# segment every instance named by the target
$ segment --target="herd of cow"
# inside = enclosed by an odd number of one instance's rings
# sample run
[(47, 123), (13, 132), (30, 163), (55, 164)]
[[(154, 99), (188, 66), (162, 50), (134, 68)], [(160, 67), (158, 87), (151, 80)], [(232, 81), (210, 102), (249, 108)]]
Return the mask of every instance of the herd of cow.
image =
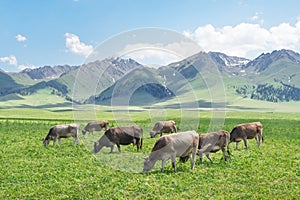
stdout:
[[(243, 140), (247, 150), (248, 148), (247, 139), (251, 139), (255, 138), (259, 147), (263, 140), (262, 131), (263, 127), (260, 122), (255, 122), (236, 125), (229, 134), (227, 131), (222, 130), (215, 132), (204, 134), (199, 134), (194, 131), (177, 132), (176, 122), (172, 120), (168, 121), (162, 121), (156, 122), (150, 134), (151, 139), (160, 133), (160, 138), (155, 143), (149, 156), (145, 158), (144, 163), (143, 172), (147, 172), (150, 171), (158, 160), (162, 160), (162, 173), (167, 160), (171, 159), (174, 172), (176, 172), (176, 157), (180, 157), (181, 162), (185, 162), (190, 158), (191, 165), (191, 169), (194, 169), (196, 155), (199, 155), (201, 163), (203, 154), (212, 162), (212, 160), (209, 154), (222, 150), (224, 161), (228, 159), (230, 154), (229, 149), (229, 143), (234, 142), (236, 143), (236, 149), (238, 149), (238, 143)], [(112, 153), (115, 144), (117, 145), (119, 153), (121, 150), (120, 145), (127, 145), (132, 144), (137, 146), (137, 151), (142, 150), (143, 130), (140, 126), (135, 125), (109, 128), (109, 123), (106, 119), (97, 121), (89, 122), (82, 130), (82, 134), (84, 135), (88, 132), (92, 134), (95, 131), (105, 130), (105, 132), (99, 140), (94, 143), (94, 154), (98, 153), (103, 147), (110, 147)], [(78, 137), (80, 128), (79, 124), (64, 124), (51, 127), (48, 134), (43, 140), (44, 145), (47, 146), (52, 139), (54, 147), (58, 139), (61, 146), (61, 138), (74, 137), (74, 143), (78, 143), (79, 139)], [(171, 133), (171, 134), (162, 136), (163, 133)]]

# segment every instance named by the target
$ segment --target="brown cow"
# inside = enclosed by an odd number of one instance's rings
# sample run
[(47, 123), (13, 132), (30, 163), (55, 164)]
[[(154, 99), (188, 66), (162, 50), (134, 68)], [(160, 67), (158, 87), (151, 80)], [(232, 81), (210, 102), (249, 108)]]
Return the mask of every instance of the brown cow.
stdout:
[(171, 159), (174, 172), (176, 172), (176, 157), (190, 157), (191, 164), (191, 168), (193, 171), (195, 162), (196, 156), (199, 140), (199, 135), (194, 131), (185, 131), (187, 132), (182, 132), (163, 136), (158, 139), (155, 144), (149, 156), (145, 158), (144, 163), (143, 172), (147, 172), (152, 169), (157, 160), (162, 160), (162, 166), (161, 170), (163, 173), (166, 160)]
[(79, 139), (78, 137), (79, 131), (79, 125), (77, 124), (64, 124), (60, 125), (56, 125), (50, 128), (49, 132), (46, 137), (42, 139), (44, 146), (48, 146), (50, 140), (53, 140), (53, 146), (57, 145), (56, 144), (56, 143), (57, 138), (61, 147), (61, 138), (64, 138), (73, 137), (74, 139), (73, 146), (74, 144), (74, 143), (78, 143)]
[(136, 125), (132, 126), (127, 126), (112, 128), (108, 129), (104, 134), (98, 141), (94, 143), (94, 153), (96, 153), (100, 151), (105, 145), (105, 147), (109, 147), (111, 148), (111, 152), (113, 152), (114, 144), (116, 144), (118, 148), (118, 151), (121, 152), (120, 145), (128, 145), (132, 143), (137, 146), (137, 151), (138, 151), (143, 148), (142, 147), (142, 141), (143, 131), (141, 127)]
[(263, 136), (262, 133), (263, 127), (261, 123), (259, 122), (254, 122), (250, 123), (240, 124), (233, 128), (230, 134), (230, 142), (236, 142), (236, 149), (238, 149), (238, 143), (243, 139), (246, 149), (248, 149), (248, 146), (247, 139), (251, 139), (255, 138), (257, 142), (259, 148), (263, 140)]
[(160, 134), (161, 137), (162, 135), (162, 133), (172, 133), (177, 132), (176, 122), (172, 120), (168, 121), (162, 121), (156, 122), (151, 132), (150, 133), (150, 137), (152, 138), (156, 136), (156, 134)]
[(88, 132), (93, 134), (93, 131), (101, 131), (103, 129), (106, 131), (108, 129), (109, 123), (107, 120), (97, 120), (99, 121), (94, 121), (90, 122), (83, 128), (82, 133), (84, 135), (85, 135), (87, 131)]
[[(214, 153), (220, 150), (221, 149), (223, 153), (223, 160), (226, 161), (229, 157), (230, 153), (229, 152), (229, 147), (228, 147), (230, 140), (230, 136), (228, 132), (223, 130), (219, 130), (221, 131), (204, 134), (200, 134), (198, 149), (199, 149), (198, 152), (200, 159), (200, 163), (202, 163), (202, 159), (203, 153), (205, 154), (208, 159), (212, 162), (212, 160), (209, 154), (210, 153)], [(226, 150), (227, 147), (227, 152)]]

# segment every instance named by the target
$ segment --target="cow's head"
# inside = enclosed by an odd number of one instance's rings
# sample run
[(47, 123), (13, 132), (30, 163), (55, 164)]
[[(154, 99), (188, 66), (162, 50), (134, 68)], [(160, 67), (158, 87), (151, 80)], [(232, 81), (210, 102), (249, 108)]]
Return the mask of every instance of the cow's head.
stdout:
[(85, 135), (87, 131), (84, 129), (82, 131), (83, 136), (84, 135)]
[(99, 152), (101, 148), (101, 147), (98, 141), (96, 142), (94, 142), (94, 152), (95, 154)]
[(50, 140), (46, 138), (43, 138), (42, 140), (45, 147), (47, 147), (49, 143)]
[(150, 156), (144, 158), (144, 163), (143, 172), (149, 172), (153, 167), (155, 162), (152, 162), (149, 157)]
[(107, 120), (102, 121), (104, 122), (104, 126), (105, 130), (107, 130), (109, 126), (109, 121)]
[(157, 132), (153, 131), (150, 131), (150, 137), (153, 138), (156, 136)]

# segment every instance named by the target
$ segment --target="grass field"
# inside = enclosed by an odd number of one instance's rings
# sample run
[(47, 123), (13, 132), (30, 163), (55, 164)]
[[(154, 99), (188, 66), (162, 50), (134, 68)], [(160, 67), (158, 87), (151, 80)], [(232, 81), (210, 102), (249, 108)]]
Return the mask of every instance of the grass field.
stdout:
[[(135, 122), (145, 128), (142, 153), (136, 153), (136, 148), (130, 146), (121, 146), (122, 153), (108, 154), (109, 149), (104, 149), (95, 156), (91, 152), (90, 138), (99, 138), (102, 133), (97, 133), (93, 136), (83, 138), (77, 147), (72, 147), (72, 139), (64, 139), (61, 147), (53, 147), (52, 143), (46, 149), (42, 144), (41, 139), (45, 136), (52, 125), (72, 122), (72, 114), (67, 112), (60, 112), (54, 118), (51, 112), (41, 111), (44, 119), (29, 119), (32, 113), (26, 114), (26, 112), (38, 112), (38, 110), (23, 111), (24, 119), (6, 118), (2, 109), (0, 123), (0, 199), (300, 199), (300, 114), (241, 112), (227, 112), (223, 129), (230, 131), (234, 125), (241, 123), (260, 120), (264, 126), (264, 142), (259, 150), (254, 140), (249, 141), (250, 150), (246, 151), (240, 142), (240, 150), (234, 150), (234, 143), (230, 147), (233, 155), (228, 162), (221, 162), (221, 152), (210, 155), (214, 161), (212, 164), (204, 157), (204, 163), (200, 165), (198, 157), (194, 172), (189, 169), (189, 163), (177, 163), (178, 172), (174, 174), (169, 160), (163, 175), (159, 170), (161, 162), (157, 163), (150, 173), (139, 173), (142, 169), (143, 157), (149, 154), (156, 139), (150, 139), (147, 131), (149, 127), (149, 119), (140, 120), (142, 114), (137, 112), (133, 118)], [(210, 121), (210, 113), (202, 113), (198, 132), (203, 133), (207, 131)], [(173, 116), (175, 120), (178, 113), (174, 112)], [(168, 115), (172, 118), (172, 112)], [(113, 115), (107, 115), (108, 119)]]

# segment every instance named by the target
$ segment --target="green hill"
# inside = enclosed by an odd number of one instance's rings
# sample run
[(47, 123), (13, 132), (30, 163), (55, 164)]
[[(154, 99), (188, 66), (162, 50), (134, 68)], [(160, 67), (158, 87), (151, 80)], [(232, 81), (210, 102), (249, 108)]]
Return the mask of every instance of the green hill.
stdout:
[[(264, 54), (252, 60), (236, 57), (214, 52), (201, 52), (185, 59), (156, 69), (143, 66), (131, 59), (110, 58), (85, 64), (75, 68), (64, 67), (59, 69), (70, 70), (63, 74), (58, 68), (55, 72), (47, 67), (41, 68), (33, 72), (29, 70), (28, 73), (20, 73), (10, 74), (0, 71), (0, 100), (9, 103), (9, 101), (26, 100), (27, 96), (40, 95), (42, 91), (50, 91), (42, 95), (49, 95), (49, 99), (59, 97), (60, 106), (62, 101), (90, 104), (94, 103), (104, 105), (115, 105), (158, 106), (162, 105), (171, 108), (183, 107), (188, 108), (223, 108), (227, 107), (242, 108), (247, 107), (247, 102), (254, 107), (257, 100), (257, 106), (263, 105), (262, 101), (271, 102), (300, 102), (300, 54), (289, 50), (280, 50)], [(57, 78), (46, 78), (46, 74), (51, 75), (61, 73)], [(43, 77), (43, 79), (32, 79), (28, 74), (29, 72), (36, 77)], [(42, 69), (42, 75), (37, 73)]]

